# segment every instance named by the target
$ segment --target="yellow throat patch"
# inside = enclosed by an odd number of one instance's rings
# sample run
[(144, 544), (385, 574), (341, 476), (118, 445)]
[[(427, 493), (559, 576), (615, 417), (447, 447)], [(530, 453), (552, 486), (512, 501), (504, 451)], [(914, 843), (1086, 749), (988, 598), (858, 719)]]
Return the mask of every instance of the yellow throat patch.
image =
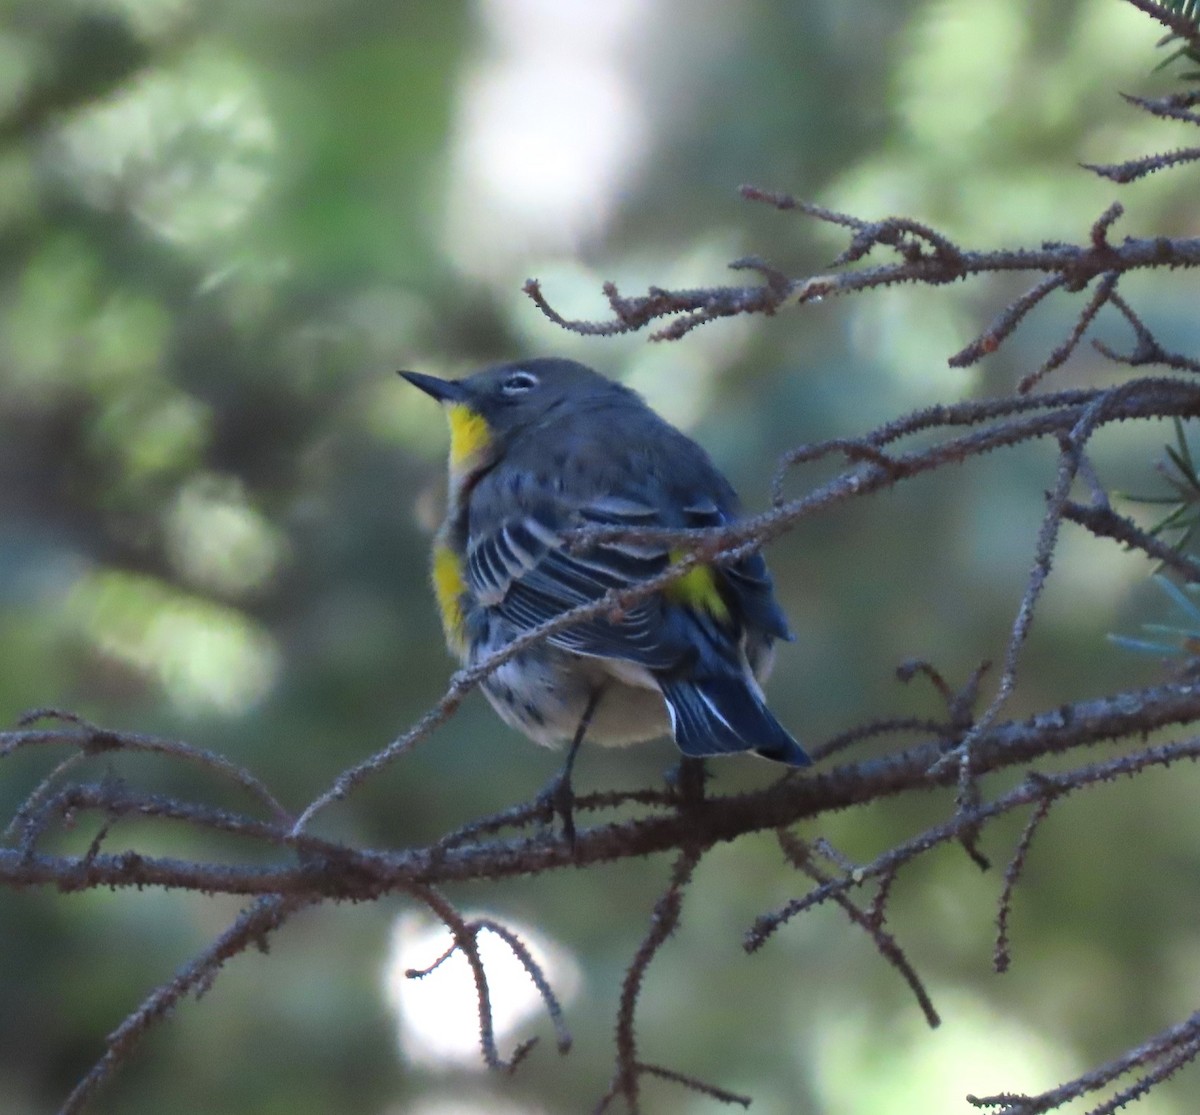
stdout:
[(476, 412), (463, 403), (454, 403), (445, 408), (451, 435), (449, 458), (451, 474), (458, 474), (470, 469), (485, 453), (491, 441), (491, 435), (486, 421)]

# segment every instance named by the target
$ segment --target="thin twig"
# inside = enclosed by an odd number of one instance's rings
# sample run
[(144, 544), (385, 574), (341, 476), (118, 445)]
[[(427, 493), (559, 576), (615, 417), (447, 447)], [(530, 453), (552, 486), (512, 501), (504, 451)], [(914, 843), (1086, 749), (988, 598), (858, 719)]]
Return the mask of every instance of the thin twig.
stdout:
[[(626, 972), (622, 985), (616, 1024), (616, 1067), (610, 1087), (595, 1108), (595, 1115), (601, 1115), (617, 1097), (623, 1098), (632, 1115), (639, 1110), (640, 1093), (639, 1082), (642, 1066), (638, 1059), (634, 1020), (643, 981), (649, 966), (659, 950), (679, 924), (685, 890), (705, 849), (699, 844), (688, 844), (682, 848), (672, 868), (669, 885), (656, 904), (649, 929)], [(711, 1087), (696, 1079), (679, 1076), (672, 1079), (686, 1080), (690, 1087), (717, 1096)], [(732, 1102), (741, 1102), (736, 1096)]]
[(1052, 795), (1048, 795), (1038, 803), (1024, 829), (1021, 838), (1005, 872), (1003, 889), (998, 907), (996, 943), (994, 953), (994, 968), (999, 973), (1005, 973), (1010, 966), (1011, 954), (1008, 929), (1012, 902), (1015, 888), (1022, 874), (1033, 838), (1041, 823), (1046, 817), (1057, 798)]
[(76, 1115), (119, 1066), (127, 1060), (140, 1040), (153, 1025), (167, 1016), (178, 1001), (191, 992), (202, 993), (227, 961), (255, 944), (260, 945), (294, 913), (312, 900), (298, 897), (268, 896), (257, 900), (240, 914), (233, 924), (206, 949), (180, 969), (170, 981), (160, 986), (107, 1037), (105, 1053), (77, 1084), (60, 1109), (59, 1115)]
[[(886, 888), (881, 886), (870, 913), (864, 912), (842, 891), (831, 898), (848, 915), (849, 919), (867, 932), (881, 956), (898, 971), (913, 993), (930, 1028), (938, 1028), (941, 1020), (923, 983), (894, 936), (883, 928), (883, 906), (890, 883), (890, 879)], [(813, 863), (805, 844), (786, 830), (777, 831), (778, 840), (789, 862), (821, 886), (833, 881)]]

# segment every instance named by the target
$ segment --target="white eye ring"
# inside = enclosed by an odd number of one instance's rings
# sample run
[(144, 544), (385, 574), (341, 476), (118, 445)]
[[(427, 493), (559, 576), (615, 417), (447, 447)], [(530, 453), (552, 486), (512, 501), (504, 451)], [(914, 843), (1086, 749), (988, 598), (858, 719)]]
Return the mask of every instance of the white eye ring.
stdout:
[(523, 370), (518, 370), (509, 375), (502, 383), (501, 390), (506, 395), (517, 395), (525, 393), (538, 385), (538, 378), (531, 373)]

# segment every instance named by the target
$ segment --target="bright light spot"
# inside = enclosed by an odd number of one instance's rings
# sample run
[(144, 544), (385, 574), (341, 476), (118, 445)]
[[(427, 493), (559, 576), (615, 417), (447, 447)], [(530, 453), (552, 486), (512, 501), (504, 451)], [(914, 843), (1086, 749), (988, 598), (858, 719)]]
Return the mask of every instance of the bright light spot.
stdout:
[(79, 350), (78, 322), (93, 305), (98, 267), (93, 253), (75, 237), (63, 235), (50, 238), (22, 269), (18, 283), (7, 295), (0, 327), (6, 369), (0, 385), (7, 406), (15, 403), (58, 387), (56, 380), (68, 381), (73, 367), (71, 355)]
[(79, 374), (85, 374), (93, 385), (123, 390), (135, 379), (157, 371), (161, 365), (170, 330), (171, 321), (162, 303), (155, 299), (133, 295), (126, 291), (116, 290), (110, 295), (90, 319), (82, 324), (81, 339), (89, 352), (85, 365), (75, 352), (69, 366)]
[(872, 1115), (885, 1110), (891, 1115), (913, 1115), (964, 1110), (966, 1094), (986, 1095), (1007, 1091), (1036, 1093), (1074, 1075), (1080, 1067), (1058, 1037), (1041, 1033), (991, 1010), (983, 1002), (963, 992), (934, 988), (930, 990), (944, 1021), (940, 1029), (930, 1032), (914, 1009), (909, 1024), (888, 1025), (866, 1015), (845, 1013), (825, 1020), (817, 1028), (819, 1048), (812, 1057), (821, 1109), (848, 1115)]
[[(405, 971), (427, 967), (451, 946), (451, 938), (446, 928), (425, 915), (406, 914), (397, 919), (384, 978), (385, 997), (397, 1016), (401, 1052), (408, 1062), (433, 1067), (486, 1070), (480, 1051), (478, 995), (468, 962), (459, 950), (422, 979), (406, 979)], [(505, 942), (487, 930), (479, 935), (478, 946), (488, 981), (496, 1038), (503, 1056), (515, 1044), (514, 1033), (527, 1020), (545, 1015), (545, 1006), (528, 973)], [(524, 941), (563, 1006), (577, 994), (582, 979), (577, 964), (566, 950), (535, 931), (508, 921), (504, 924)]]
[(853, 351), (881, 367), (890, 377), (897, 392), (886, 407), (927, 403), (948, 392), (956, 396), (968, 396), (979, 378), (979, 368), (951, 368), (946, 359), (978, 331), (979, 325), (962, 305), (963, 299), (944, 288), (938, 288), (937, 297), (906, 286), (878, 291), (868, 307), (863, 299), (849, 309), (850, 341)]
[(427, 1097), (412, 1103), (407, 1103), (402, 1107), (389, 1108), (383, 1115), (539, 1115), (547, 1109), (540, 1106), (532, 1107), (498, 1100), (490, 1095), (471, 1097), (458, 1094)]
[(1041, 605), (1042, 615), (1057, 625), (1078, 627), (1090, 631), (1098, 621), (1117, 623), (1117, 605), (1126, 592), (1146, 582), (1147, 566), (1144, 555), (1111, 545), (1104, 545), (1082, 531), (1064, 531), (1058, 539), (1054, 559), (1055, 578), (1061, 582), (1058, 591), (1048, 591)]
[(284, 539), (278, 530), (249, 504), (240, 479), (207, 473), (193, 478), (178, 494), (166, 522), (167, 546), (175, 566), (192, 582), (229, 594), (242, 593), (262, 587), (275, 572), (283, 557)]
[(570, 249), (605, 226), (618, 190), (630, 179), (646, 148), (646, 125), (624, 65), (624, 45), (642, 17), (649, 0), (616, 0), (602, 5), (562, 4), (552, 0), (490, 0), (481, 6), (492, 50), (465, 79), (449, 179), (455, 185), (448, 209), (448, 249), (465, 271), (488, 274), (496, 263), (536, 248)]
[(154, 578), (107, 569), (82, 577), (64, 602), (64, 617), (97, 651), (157, 681), (176, 705), (188, 712), (219, 711), (231, 715), (243, 713), (264, 697), (278, 677), (281, 662), (273, 640), (239, 611), (181, 592)]
[(967, 7), (954, 0), (943, 0), (929, 6), (914, 20), (911, 49), (907, 54), (896, 104), (902, 119), (917, 142), (946, 153), (947, 157), (961, 156), (964, 150), (992, 142), (988, 123), (1010, 110), (1017, 69), (1031, 21), (1025, 5), (1008, 0), (977, 0)]
[(159, 237), (181, 244), (198, 244), (232, 231), (248, 217), (269, 183), (268, 161), (276, 146), (273, 126), (249, 69), (227, 57), (193, 54), (175, 69), (150, 71), (95, 106), (70, 114), (50, 148), (52, 166), (61, 184), (100, 209), (129, 209)]
[(8, 117), (27, 94), (36, 69), (34, 54), (29, 45), (16, 35), (0, 32), (0, 116)]
[(134, 481), (160, 474), (193, 459), (207, 439), (211, 416), (208, 407), (193, 397), (180, 393), (174, 393), (160, 398), (149, 398), (139, 395), (119, 396), (113, 404), (105, 409), (95, 428), (97, 441), (108, 445), (122, 460), (126, 478)]
[[(492, 64), (468, 82), (464, 153), (469, 165), (482, 170), (495, 207), (525, 222), (540, 216), (538, 227), (527, 230), (557, 241), (578, 232), (591, 232), (606, 218), (611, 184), (622, 170), (622, 141), (633, 120), (628, 95), (613, 75), (597, 67), (577, 71), (567, 59), (539, 59), (518, 69)], [(574, 132), (587, 139), (586, 145), (572, 139)]]
[(177, 28), (183, 19), (187, 18), (195, 6), (194, 0), (91, 0), (92, 6), (107, 8), (128, 23), (139, 36), (148, 37), (165, 34)]
[[(1068, 17), (1053, 60), (1028, 48), (1035, 7), (1026, 0), (980, 0), (968, 6), (956, 0), (931, 0), (909, 24), (890, 103), (900, 123), (892, 141), (848, 169), (825, 188), (823, 200), (834, 208), (869, 218), (900, 212), (919, 214), (968, 247), (985, 247), (1017, 240), (1027, 244), (1064, 236), (1063, 213), (1099, 213), (1112, 199), (1111, 183), (1084, 172), (1063, 173), (1070, 161), (1111, 161), (1115, 152), (1145, 149), (1147, 130), (1155, 124), (1119, 105), (1110, 90), (1145, 77), (1137, 63), (1156, 36), (1151, 22), (1127, 6), (1095, 2), (1080, 6)], [(1152, 176), (1140, 189), (1140, 202), (1161, 207), (1172, 194), (1171, 176)], [(827, 228), (815, 233), (840, 250), (836, 229)], [(1173, 143), (1164, 129), (1163, 147)], [(1076, 137), (1063, 147), (1067, 133)]]
[[(6, 361), (4, 391), (11, 391), (15, 405), (29, 404), (35, 397), (64, 389), (77, 389), (81, 379), (96, 389), (124, 389), (158, 369), (169, 330), (168, 316), (159, 300), (122, 290), (107, 290), (93, 246), (72, 235), (49, 236), (42, 248), (29, 259), (6, 303), (0, 328)], [(0, 158), (0, 196), (4, 195), (5, 169), (13, 169)]]

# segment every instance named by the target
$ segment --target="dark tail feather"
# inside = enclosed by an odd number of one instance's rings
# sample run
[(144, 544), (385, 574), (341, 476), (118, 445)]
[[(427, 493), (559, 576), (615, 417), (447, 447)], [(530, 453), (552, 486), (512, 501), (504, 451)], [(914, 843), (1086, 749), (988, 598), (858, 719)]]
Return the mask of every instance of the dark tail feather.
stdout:
[(663, 683), (662, 690), (671, 715), (673, 734), (678, 747), (686, 756), (699, 757), (750, 750), (770, 759), (795, 766), (808, 766), (812, 760), (775, 717), (748, 684), (739, 677), (707, 677), (697, 681)]

